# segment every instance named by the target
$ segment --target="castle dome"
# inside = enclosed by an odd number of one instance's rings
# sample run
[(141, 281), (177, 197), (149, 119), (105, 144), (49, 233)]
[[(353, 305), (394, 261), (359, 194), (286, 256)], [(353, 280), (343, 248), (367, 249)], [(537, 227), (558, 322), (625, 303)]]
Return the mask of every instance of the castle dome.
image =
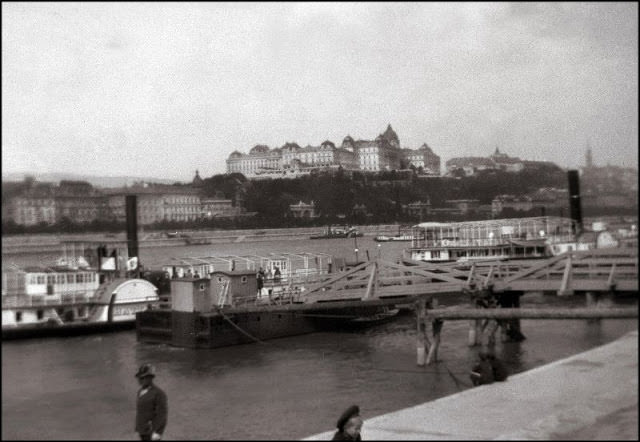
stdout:
[(201, 187), (204, 185), (204, 181), (203, 180), (199, 175), (199, 171), (197, 170), (194, 178), (192, 182), (192, 186), (195, 187)]

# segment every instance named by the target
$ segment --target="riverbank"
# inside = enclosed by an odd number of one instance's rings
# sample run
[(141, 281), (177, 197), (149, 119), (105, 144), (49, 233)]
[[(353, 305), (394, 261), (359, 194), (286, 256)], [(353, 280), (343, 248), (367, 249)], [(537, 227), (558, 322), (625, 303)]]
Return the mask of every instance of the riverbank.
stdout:
[[(201, 244), (224, 244), (244, 242), (254, 242), (277, 241), (308, 239), (309, 236), (322, 233), (325, 227), (301, 227), (298, 228), (227, 230), (197, 230), (181, 231), (178, 237), (168, 238), (165, 231), (146, 231), (142, 230), (138, 233), (139, 247), (144, 248), (188, 245), (189, 241)], [(126, 232), (116, 234), (100, 232), (72, 234), (42, 234), (2, 235), (2, 254), (8, 254), (60, 251), (64, 241), (126, 241)], [(365, 236), (392, 235), (398, 232), (398, 224), (388, 225), (370, 225), (356, 226)]]
[[(510, 377), (507, 382), (481, 386), (419, 405), (365, 420), (362, 432), (362, 440), (408, 440), (569, 439), (619, 439), (638, 440), (638, 331), (635, 330), (608, 344)], [(335, 430), (310, 436), (304, 440), (330, 440)], [(366, 418), (366, 405), (361, 403), (361, 412)]]

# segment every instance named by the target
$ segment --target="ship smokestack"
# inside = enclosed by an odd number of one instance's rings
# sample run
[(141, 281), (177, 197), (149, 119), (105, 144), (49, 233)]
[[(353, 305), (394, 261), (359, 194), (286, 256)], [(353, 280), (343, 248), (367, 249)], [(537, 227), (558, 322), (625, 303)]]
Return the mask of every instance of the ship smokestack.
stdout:
[(138, 248), (137, 225), (137, 195), (126, 195), (126, 214), (127, 236), (128, 254), (129, 258), (138, 257)]
[(579, 185), (579, 174), (577, 170), (568, 170), (569, 194), (570, 212), (571, 218), (574, 222), (574, 234), (579, 235), (582, 231), (582, 216), (581, 199)]

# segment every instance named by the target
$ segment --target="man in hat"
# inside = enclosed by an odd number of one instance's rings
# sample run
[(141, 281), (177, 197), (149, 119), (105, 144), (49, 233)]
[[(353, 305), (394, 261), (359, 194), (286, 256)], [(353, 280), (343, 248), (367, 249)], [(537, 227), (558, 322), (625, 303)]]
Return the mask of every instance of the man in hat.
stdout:
[(337, 422), (338, 431), (334, 435), (332, 440), (345, 441), (361, 441), (361, 437), (360, 433), (363, 422), (359, 414), (359, 408), (357, 405), (353, 405), (346, 410), (340, 417)]
[(141, 440), (161, 440), (167, 421), (167, 397), (163, 390), (156, 386), (153, 382), (155, 375), (155, 368), (150, 364), (143, 364), (139, 369), (135, 376), (137, 377), (141, 387), (137, 395), (137, 406), (135, 431), (139, 433)]
[(506, 367), (500, 360), (496, 358), (492, 351), (484, 348), (479, 351), (479, 361), (473, 368), (470, 374), (470, 377), (474, 386), (488, 384), (490, 384), (496, 381), (506, 381), (508, 374)]

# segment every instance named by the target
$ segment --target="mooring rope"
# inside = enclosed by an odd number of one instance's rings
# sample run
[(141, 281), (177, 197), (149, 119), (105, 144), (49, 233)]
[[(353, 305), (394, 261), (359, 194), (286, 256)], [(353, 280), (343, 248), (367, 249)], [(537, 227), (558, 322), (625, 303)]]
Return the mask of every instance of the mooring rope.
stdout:
[(460, 385), (461, 384), (467, 387), (471, 387), (472, 386), (465, 383), (464, 383), (457, 378), (444, 362), (442, 362), (443, 366), (444, 366), (448, 373), (451, 377), (459, 390), (461, 390)]
[[(272, 345), (283, 349), (286, 348), (271, 342), (264, 341), (252, 335), (233, 322), (234, 321), (218, 308), (217, 310), (224, 320), (225, 320), (241, 333), (254, 341), (258, 343)], [(436, 375), (437, 371), (427, 370), (410, 370), (392, 369), (378, 368), (374, 367), (371, 369), (379, 371), (397, 372), (418, 373), (422, 374), (427, 373), (432, 373)], [(458, 390), (462, 390), (460, 384), (468, 388), (472, 386), (459, 380), (443, 361), (440, 361), (443, 365), (450, 376), (453, 380)], [(458, 372), (458, 374), (466, 374), (466, 372)]]
[(222, 312), (220, 308), (217, 309), (218, 312), (223, 318), (225, 320), (240, 332), (243, 334), (256, 342), (263, 344), (267, 344), (276, 345), (259, 339), (247, 332), (232, 321), (227, 315)]

